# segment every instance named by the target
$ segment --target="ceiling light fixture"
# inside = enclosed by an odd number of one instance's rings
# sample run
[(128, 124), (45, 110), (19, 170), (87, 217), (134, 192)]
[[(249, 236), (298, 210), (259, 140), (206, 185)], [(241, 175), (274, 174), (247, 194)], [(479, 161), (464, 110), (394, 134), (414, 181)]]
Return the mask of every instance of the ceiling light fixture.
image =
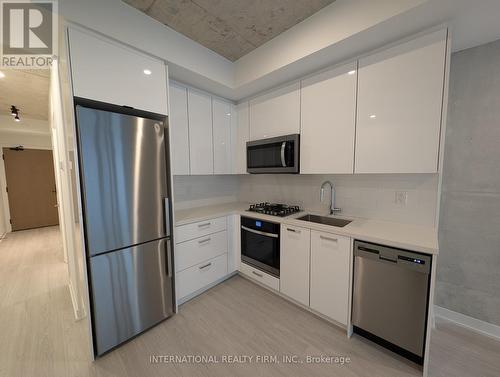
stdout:
[(375, 119), (377, 117), (375, 116), (377, 115), (374, 114), (370, 115), (371, 120), (372, 119)]
[(144, 69), (143, 71), (145, 75), (151, 75), (152, 73), (152, 71), (148, 69)]
[(352, 75), (356, 73), (356, 70), (352, 70), (348, 72), (348, 75)]

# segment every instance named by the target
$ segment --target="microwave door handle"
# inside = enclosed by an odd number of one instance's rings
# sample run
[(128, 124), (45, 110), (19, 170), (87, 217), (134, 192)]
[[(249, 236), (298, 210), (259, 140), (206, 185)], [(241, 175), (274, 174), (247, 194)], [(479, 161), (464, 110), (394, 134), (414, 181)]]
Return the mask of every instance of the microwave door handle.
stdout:
[(286, 161), (285, 159), (285, 155), (286, 141), (283, 141), (281, 147), (281, 159), (282, 167), (287, 167)]

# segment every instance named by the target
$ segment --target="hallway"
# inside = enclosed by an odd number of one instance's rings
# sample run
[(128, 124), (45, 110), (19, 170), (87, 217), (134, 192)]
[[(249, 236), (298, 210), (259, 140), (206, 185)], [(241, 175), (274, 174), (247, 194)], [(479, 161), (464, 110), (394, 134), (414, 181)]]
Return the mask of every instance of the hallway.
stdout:
[(87, 330), (85, 321), (75, 322), (67, 281), (67, 267), (63, 260), (62, 242), (58, 226), (9, 233), (0, 243), (0, 376), (49, 376), (80, 375), (69, 370), (81, 362), (88, 363), (88, 347), (85, 340)]

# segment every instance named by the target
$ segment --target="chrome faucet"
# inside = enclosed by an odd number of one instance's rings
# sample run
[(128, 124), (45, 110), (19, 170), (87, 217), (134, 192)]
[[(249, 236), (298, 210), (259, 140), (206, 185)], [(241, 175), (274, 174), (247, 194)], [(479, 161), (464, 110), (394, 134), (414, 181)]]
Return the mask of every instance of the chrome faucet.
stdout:
[(336, 213), (341, 212), (341, 208), (336, 208), (335, 205), (335, 189), (333, 185), (330, 181), (326, 181), (321, 185), (320, 194), (320, 201), (323, 202), (324, 194), (325, 187), (328, 185), (330, 186), (331, 194), (330, 211), (330, 215), (332, 215)]

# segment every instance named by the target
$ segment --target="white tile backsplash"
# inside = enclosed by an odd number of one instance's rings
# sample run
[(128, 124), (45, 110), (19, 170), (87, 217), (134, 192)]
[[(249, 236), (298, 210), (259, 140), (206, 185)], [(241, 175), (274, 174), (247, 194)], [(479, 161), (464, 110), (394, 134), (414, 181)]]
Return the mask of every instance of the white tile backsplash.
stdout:
[[(436, 213), (438, 175), (434, 174), (371, 174), (369, 175), (258, 175), (240, 176), (239, 192), (238, 199), (245, 202), (273, 201), (299, 205), (313, 211), (326, 211), (329, 205), (329, 192), (326, 193), (324, 203), (320, 202), (319, 196), (321, 183), (329, 179), (336, 188), (336, 206), (342, 208), (342, 214), (346, 216), (352, 216), (430, 226), (434, 226)], [(396, 191), (407, 191), (407, 205), (402, 205), (396, 203)]]
[(239, 177), (234, 175), (208, 175), (206, 176), (174, 176), (173, 180), (174, 184), (174, 191), (175, 205), (176, 209), (184, 209), (210, 205), (237, 201), (239, 189)]
[[(419, 225), (434, 226), (436, 213), (438, 174), (364, 174), (362, 175), (251, 175), (193, 176), (174, 176), (175, 205), (177, 209), (182, 209), (234, 201), (253, 203), (266, 201), (295, 204), (312, 211), (327, 211), (330, 199), (329, 192), (326, 192), (324, 203), (320, 202), (319, 196), (321, 183), (329, 179), (336, 188), (337, 201), (336, 206), (342, 208), (342, 215), (399, 222)], [(396, 191), (407, 191), (407, 202), (405, 206), (396, 203)]]

